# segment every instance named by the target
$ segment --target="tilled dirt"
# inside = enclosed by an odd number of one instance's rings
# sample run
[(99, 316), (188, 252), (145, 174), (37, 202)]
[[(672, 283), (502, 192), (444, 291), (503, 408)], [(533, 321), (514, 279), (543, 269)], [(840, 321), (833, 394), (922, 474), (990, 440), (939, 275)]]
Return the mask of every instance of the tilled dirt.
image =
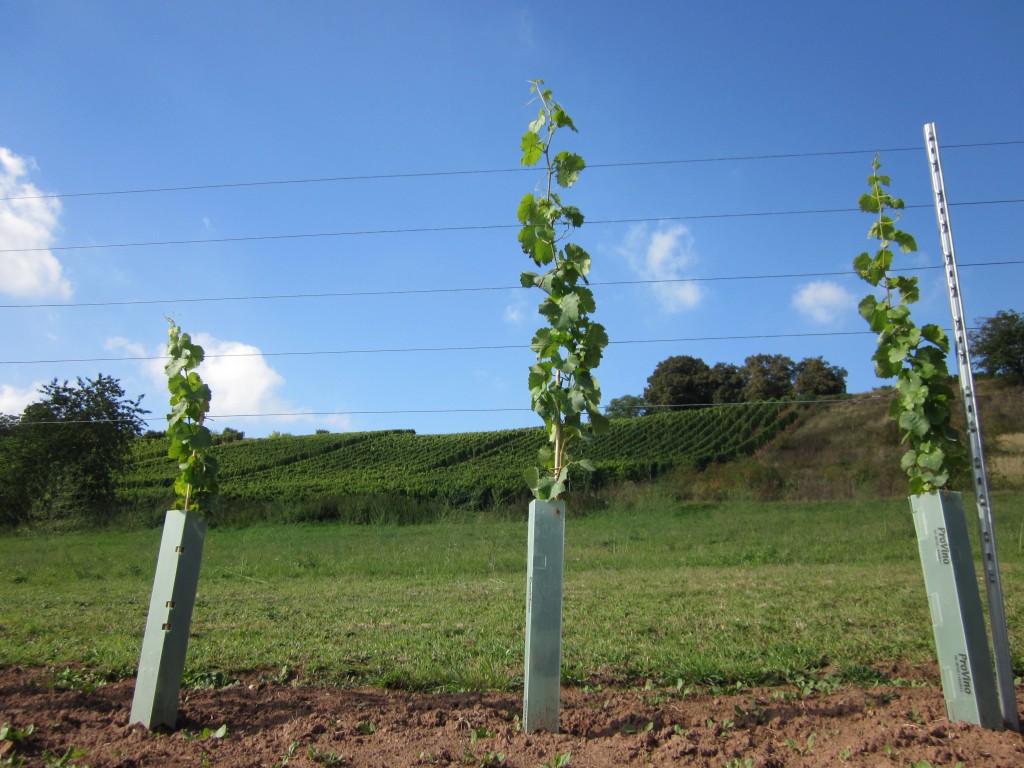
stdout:
[[(653, 690), (563, 690), (561, 733), (523, 733), (519, 723), (521, 698), (512, 692), (436, 694), (370, 689), (336, 689), (262, 681), (256, 676), (223, 689), (183, 691), (176, 733), (156, 733), (128, 723), (134, 680), (125, 680), (86, 691), (54, 688), (52, 670), (0, 667), (0, 723), (10, 724), (12, 737), (0, 743), (0, 765), (105, 767), (184, 766), (268, 767), (273, 766), (506, 766), (513, 768), (555, 765), (559, 755), (569, 755), (572, 768), (619, 766), (751, 766), (758, 768), (801, 766), (910, 766), (926, 760), (931, 766), (1024, 767), (1024, 740), (1018, 732), (991, 731), (947, 720), (940, 688), (934, 685), (855, 687), (803, 696), (791, 688), (757, 689), (733, 695), (689, 695)], [(32, 724), (35, 730), (20, 739), (17, 734)]]

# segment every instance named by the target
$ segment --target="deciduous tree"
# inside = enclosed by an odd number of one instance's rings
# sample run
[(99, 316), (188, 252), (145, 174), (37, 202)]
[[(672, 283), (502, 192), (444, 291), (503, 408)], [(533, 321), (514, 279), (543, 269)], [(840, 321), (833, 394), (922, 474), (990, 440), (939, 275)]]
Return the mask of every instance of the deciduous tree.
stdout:
[(792, 359), (784, 355), (757, 354), (746, 358), (744, 364), (746, 379), (743, 391), (744, 400), (752, 402), (776, 399), (784, 399), (792, 396), (795, 364)]
[(623, 396), (611, 399), (605, 411), (605, 415), (609, 418), (632, 418), (641, 416), (646, 413), (646, 404), (642, 396), (634, 395), (623, 395)]
[(644, 399), (647, 404), (661, 409), (671, 409), (696, 405), (707, 405), (712, 403), (712, 392), (709, 386), (709, 376), (711, 369), (702, 359), (690, 356), (673, 356), (659, 363), (648, 379), (648, 385), (644, 392)]
[(14, 439), (5, 458), (17, 462), (16, 522), (25, 522), (28, 516), (40, 519), (64, 519), (82, 515), (92, 521), (101, 520), (110, 513), (114, 500), (116, 480), (127, 464), (132, 444), (143, 428), (141, 396), (135, 400), (128, 399), (118, 379), (99, 374), (96, 379), (78, 378), (75, 384), (55, 379), (41, 388), (42, 399), (27, 406), (16, 426), (9, 419), (4, 430)]
[(1019, 383), (1024, 383), (1024, 315), (1014, 310), (1000, 310), (992, 317), (975, 320), (981, 327), (969, 333), (974, 366), (979, 370), (989, 375), (1007, 375)]
[(846, 390), (846, 379), (848, 372), (843, 368), (829, 364), (824, 358), (820, 357), (806, 358), (795, 365), (794, 372), (794, 392), (796, 396), (814, 398), (844, 394)]
[(743, 398), (743, 390), (746, 383), (746, 376), (743, 369), (733, 364), (720, 362), (712, 366), (707, 376), (708, 386), (713, 404), (740, 402)]

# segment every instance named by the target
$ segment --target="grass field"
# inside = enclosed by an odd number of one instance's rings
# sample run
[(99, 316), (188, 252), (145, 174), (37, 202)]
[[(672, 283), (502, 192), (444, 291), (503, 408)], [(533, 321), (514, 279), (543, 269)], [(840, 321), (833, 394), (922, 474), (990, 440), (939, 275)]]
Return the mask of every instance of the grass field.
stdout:
[[(932, 660), (931, 628), (907, 501), (699, 504), (680, 502), (657, 486), (623, 490), (607, 512), (567, 520), (563, 671), (566, 682), (587, 684), (770, 683), (833, 670), (851, 679), (865, 678), (869, 665)], [(522, 683), (526, 522), (479, 520), (415, 526), (292, 525), (213, 529), (207, 539), (185, 680), (262, 669), (333, 684), (388, 685), (420, 689), (509, 688)], [(130, 676), (137, 663), (160, 531), (146, 531), (0, 537), (0, 664), (71, 666), (73, 675)], [(994, 498), (1015, 669), (1024, 669), (1024, 558), (1018, 537), (1024, 520), (1024, 494)]]

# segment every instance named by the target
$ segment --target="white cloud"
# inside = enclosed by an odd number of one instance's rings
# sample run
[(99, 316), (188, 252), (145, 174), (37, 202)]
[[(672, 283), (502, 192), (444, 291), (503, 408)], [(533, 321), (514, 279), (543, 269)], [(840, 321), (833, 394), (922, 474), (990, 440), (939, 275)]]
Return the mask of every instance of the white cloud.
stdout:
[(204, 333), (198, 333), (193, 339), (204, 348), (207, 356), (199, 371), (215, 395), (210, 407), (213, 413), (231, 414), (275, 413), (288, 412), (294, 409), (277, 394), (285, 381), (269, 364), (259, 348), (252, 345), (234, 341), (222, 341)]
[(0, 413), (17, 416), (21, 414), (27, 405), (37, 401), (40, 397), (40, 390), (43, 385), (42, 381), (33, 384), (26, 388), (21, 388), (5, 384), (0, 384)]
[[(242, 342), (220, 340), (206, 333), (195, 333), (192, 339), (204, 349), (205, 358), (198, 371), (203, 380), (212, 390), (211, 417), (256, 414), (297, 414), (311, 409), (294, 404), (280, 394), (286, 381), (269, 363), (258, 347)], [(223, 418), (220, 424), (211, 423), (210, 427), (216, 431), (225, 426), (241, 426), (245, 432), (262, 433), (272, 428), (262, 428), (267, 422), (301, 423), (344, 431), (352, 428), (352, 417), (345, 414), (319, 416), (307, 415), (269, 416), (265, 419), (240, 422), (236, 425)], [(147, 351), (142, 345), (120, 337), (112, 337), (104, 343), (108, 350), (121, 352), (130, 357), (147, 356), (155, 358), (145, 361), (144, 367), (157, 392), (166, 393), (166, 380), (164, 372), (166, 347)], [(255, 429), (244, 429), (246, 424), (257, 425)], [(162, 405), (152, 408), (157, 413)]]
[(840, 316), (856, 312), (856, 299), (851, 293), (841, 286), (833, 282), (825, 281), (814, 281), (799, 288), (794, 295), (790, 304), (800, 312), (815, 321), (822, 324), (834, 322)]
[[(641, 279), (673, 281), (685, 279), (687, 271), (699, 260), (692, 236), (687, 228), (681, 225), (674, 225), (667, 228), (660, 227), (652, 232), (648, 225), (640, 224), (631, 227), (618, 251), (627, 261), (632, 269)], [(698, 284), (693, 282), (665, 282), (652, 285), (652, 289), (662, 309), (668, 312), (677, 312), (694, 308), (699, 305), (705, 293)]]
[(15, 249), (42, 249), (27, 251), (0, 253), (0, 292), (16, 296), (54, 296), (68, 299), (71, 295), (71, 286), (63, 274), (62, 265), (49, 249), (55, 238), (61, 206), (58, 198), (42, 198), (40, 190), (26, 179), (31, 162), (0, 146), (0, 198), (22, 198), (0, 200), (0, 251)]

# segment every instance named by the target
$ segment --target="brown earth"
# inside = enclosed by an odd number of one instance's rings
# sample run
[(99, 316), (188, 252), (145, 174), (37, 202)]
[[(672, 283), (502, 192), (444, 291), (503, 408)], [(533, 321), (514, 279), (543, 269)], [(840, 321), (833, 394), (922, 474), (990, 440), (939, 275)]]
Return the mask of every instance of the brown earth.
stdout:
[(1013, 731), (996, 732), (946, 720), (941, 690), (931, 683), (853, 687), (802, 696), (793, 688), (756, 689), (727, 695), (693, 694), (652, 690), (563, 690), (562, 734), (524, 734), (519, 726), (520, 696), (507, 692), (419, 693), (373, 689), (348, 690), (269, 682), (255, 675), (225, 689), (183, 691), (177, 733), (153, 733), (127, 722), (134, 685), (132, 679), (103, 685), (89, 691), (54, 688), (52, 670), (0, 667), (0, 721), (21, 732), (34, 725), (31, 735), (0, 741), (0, 765), (104, 767), (171, 766), (267, 767), (272, 766), (505, 766), (513, 768), (554, 765), (557, 756), (569, 754), (572, 768), (642, 765), (771, 767), (812, 766), (930, 766), (1024, 766), (1024, 738)]

